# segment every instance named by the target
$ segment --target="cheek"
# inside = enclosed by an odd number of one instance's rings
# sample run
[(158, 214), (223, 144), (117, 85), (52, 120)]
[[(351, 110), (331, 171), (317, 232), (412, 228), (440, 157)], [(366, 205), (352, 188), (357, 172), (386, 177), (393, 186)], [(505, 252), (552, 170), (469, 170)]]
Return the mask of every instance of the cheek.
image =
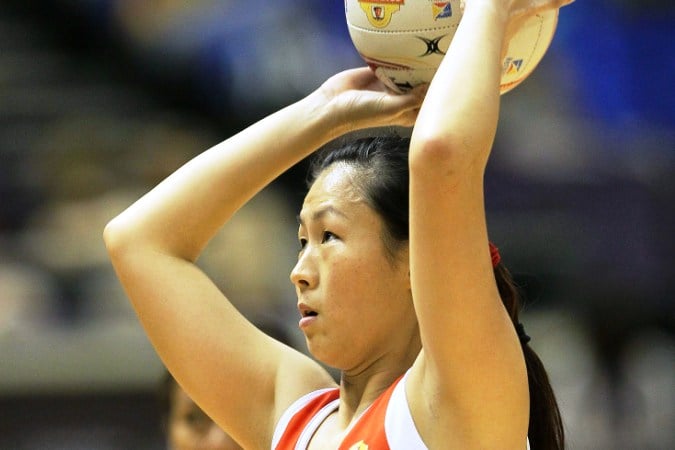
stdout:
[(387, 267), (381, 265), (382, 262), (370, 257), (348, 258), (335, 259), (330, 266), (329, 288), (332, 293), (331, 297), (336, 298), (337, 305), (346, 308), (352, 308), (356, 307), (360, 310), (366, 309), (370, 305), (377, 303), (378, 299), (387, 295), (386, 287), (391, 283), (390, 272)]
[(341, 327), (347, 326), (344, 322), (352, 322), (357, 311), (362, 311), (365, 300), (370, 294), (366, 289), (371, 274), (364, 271), (365, 267), (357, 260), (353, 258), (340, 257), (336, 256), (327, 261), (320, 277), (321, 293), (324, 311), (331, 314), (332, 319), (342, 323)]

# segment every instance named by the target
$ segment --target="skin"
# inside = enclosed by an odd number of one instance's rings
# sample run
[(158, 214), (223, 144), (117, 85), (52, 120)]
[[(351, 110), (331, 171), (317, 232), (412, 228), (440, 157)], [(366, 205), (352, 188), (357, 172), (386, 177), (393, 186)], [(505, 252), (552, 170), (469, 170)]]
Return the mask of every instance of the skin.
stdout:
[[(346, 376), (388, 365), (391, 353), (398, 361), (401, 348), (406, 348), (409, 342), (416, 342), (405, 359), (411, 365), (421, 347), (409, 283), (407, 250), (400, 253), (395, 266), (388, 260), (382, 238), (382, 220), (356, 193), (352, 183), (354, 169), (343, 164), (336, 164), (320, 175), (306, 197), (300, 216), (299, 239), (301, 246), (298, 261), (291, 274), (291, 280), (296, 288), (299, 304), (304, 304), (318, 313), (312, 324), (303, 328), (309, 349), (314, 356), (332, 366), (343, 370)], [(391, 331), (398, 327), (399, 331), (393, 337)]]
[[(111, 261), (155, 349), (179, 382), (218, 424), (247, 449), (270, 449), (275, 423), (292, 402), (310, 391), (336, 385), (328, 373), (314, 360), (264, 335), (242, 316), (194, 262), (223, 224), (247, 201), (286, 170), (343, 133), (375, 126), (413, 126), (410, 151), (410, 242), (393, 265), (386, 259), (381, 238), (382, 221), (361, 201), (348, 182), (356, 174), (336, 166), (320, 176), (303, 203), (299, 236), (304, 247), (291, 277), (303, 308), (315, 308), (319, 315), (302, 325), (313, 356), (342, 370), (339, 409), (323, 422), (311, 440), (310, 449), (335, 449), (349, 427), (382, 391), (410, 367), (405, 393), (418, 432), (429, 449), (524, 449), (528, 430), (529, 392), (522, 350), (514, 328), (499, 298), (490, 259), (483, 193), (483, 177), (497, 127), (500, 97), (501, 55), (513, 26), (528, 15), (568, 3), (561, 0), (470, 0), (446, 57), (429, 87), (404, 95), (391, 94), (368, 68), (349, 70), (334, 76), (310, 95), (266, 118), (196, 157), (110, 222), (103, 233)], [(328, 205), (341, 213), (318, 214)]]
[[(408, 273), (408, 253), (406, 248), (400, 251), (394, 264), (389, 259), (382, 239), (383, 225), (381, 218), (366, 204), (352, 186), (356, 170), (344, 164), (334, 164), (318, 177), (306, 197), (300, 214), (299, 239), (301, 248), (297, 263), (291, 274), (291, 280), (296, 287), (299, 305), (317, 313), (309, 325), (301, 325), (310, 351), (317, 359), (342, 370), (341, 393), (346, 401), (345, 407), (331, 414), (324, 422), (310, 443), (309, 448), (337, 448), (349, 424), (349, 418), (360, 415), (370, 403), (352, 392), (367, 392), (370, 387), (361, 383), (380, 377), (400, 373), (412, 364), (422, 348), (411, 295)], [(373, 401), (382, 390), (377, 389), (368, 394)], [(342, 413), (348, 408), (355, 411), (348, 416)]]

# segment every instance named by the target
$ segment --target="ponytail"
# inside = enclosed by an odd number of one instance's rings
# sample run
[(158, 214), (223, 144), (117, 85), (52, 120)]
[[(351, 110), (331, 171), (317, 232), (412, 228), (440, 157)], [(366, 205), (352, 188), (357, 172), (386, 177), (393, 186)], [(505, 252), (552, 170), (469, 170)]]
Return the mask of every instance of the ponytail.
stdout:
[(520, 327), (519, 334), (524, 354), (527, 371), (530, 400), (530, 407), (528, 437), (532, 450), (564, 450), (564, 431), (561, 417), (554, 393), (545, 369), (539, 357), (528, 344), (529, 338), (524, 340), (521, 336), (526, 336), (519, 321), (520, 303), (520, 295), (510, 274), (503, 264), (498, 263), (494, 270), (498, 288), (503, 302), (515, 327)]

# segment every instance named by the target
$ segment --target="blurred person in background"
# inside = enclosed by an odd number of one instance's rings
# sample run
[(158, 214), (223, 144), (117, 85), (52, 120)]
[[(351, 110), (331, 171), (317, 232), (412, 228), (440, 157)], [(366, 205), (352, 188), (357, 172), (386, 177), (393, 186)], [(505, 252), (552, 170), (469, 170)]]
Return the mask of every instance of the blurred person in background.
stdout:
[(167, 440), (168, 450), (241, 450), (242, 448), (205, 413), (188, 395), (178, 384), (170, 373), (166, 371), (164, 379), (162, 379), (160, 396), (163, 410), (163, 425)]
[[(240, 450), (244, 449), (235, 440), (224, 431), (201, 409), (179, 385), (167, 369), (160, 383), (159, 396), (160, 407), (162, 415), (162, 426), (167, 438), (167, 445), (169, 450)], [(269, 321), (259, 324), (258, 329), (281, 342), (291, 346), (291, 339), (281, 323)]]

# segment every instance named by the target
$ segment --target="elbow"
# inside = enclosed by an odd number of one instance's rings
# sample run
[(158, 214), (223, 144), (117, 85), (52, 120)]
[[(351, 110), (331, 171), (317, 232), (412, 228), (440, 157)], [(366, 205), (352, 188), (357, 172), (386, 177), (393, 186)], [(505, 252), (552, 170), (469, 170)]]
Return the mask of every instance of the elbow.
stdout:
[(116, 242), (118, 241), (117, 236), (117, 231), (115, 228), (114, 219), (109, 222), (105, 225), (103, 232), (103, 240), (106, 248), (109, 253), (115, 246)]
[(432, 127), (415, 128), (411, 142), (409, 161), (411, 174), (417, 172), (423, 174), (437, 173), (446, 177), (473, 175), (482, 176), (491, 150), (493, 136), (477, 135), (473, 133), (455, 132), (446, 129), (440, 132)]
[(162, 240), (161, 237), (153, 236), (152, 229), (148, 225), (141, 222), (135, 217), (125, 212), (108, 222), (104, 228), (102, 237), (106, 250), (113, 265), (117, 267), (125, 265), (141, 256), (146, 259), (151, 254), (153, 258), (159, 254), (177, 257), (194, 262), (199, 252), (185, 246), (181, 247), (167, 239)]
[(463, 173), (470, 161), (470, 152), (461, 136), (442, 135), (432, 134), (428, 136), (415, 135), (412, 141), (409, 158), (409, 162), (411, 173), (419, 172), (428, 175), (431, 171), (436, 172), (441, 172), (447, 176), (451, 176)]
[(106, 224), (103, 231), (103, 240), (107, 251), (110, 257), (114, 260), (128, 248), (130, 247), (130, 241), (129, 237), (131, 234), (123, 224), (120, 217), (116, 217)]

